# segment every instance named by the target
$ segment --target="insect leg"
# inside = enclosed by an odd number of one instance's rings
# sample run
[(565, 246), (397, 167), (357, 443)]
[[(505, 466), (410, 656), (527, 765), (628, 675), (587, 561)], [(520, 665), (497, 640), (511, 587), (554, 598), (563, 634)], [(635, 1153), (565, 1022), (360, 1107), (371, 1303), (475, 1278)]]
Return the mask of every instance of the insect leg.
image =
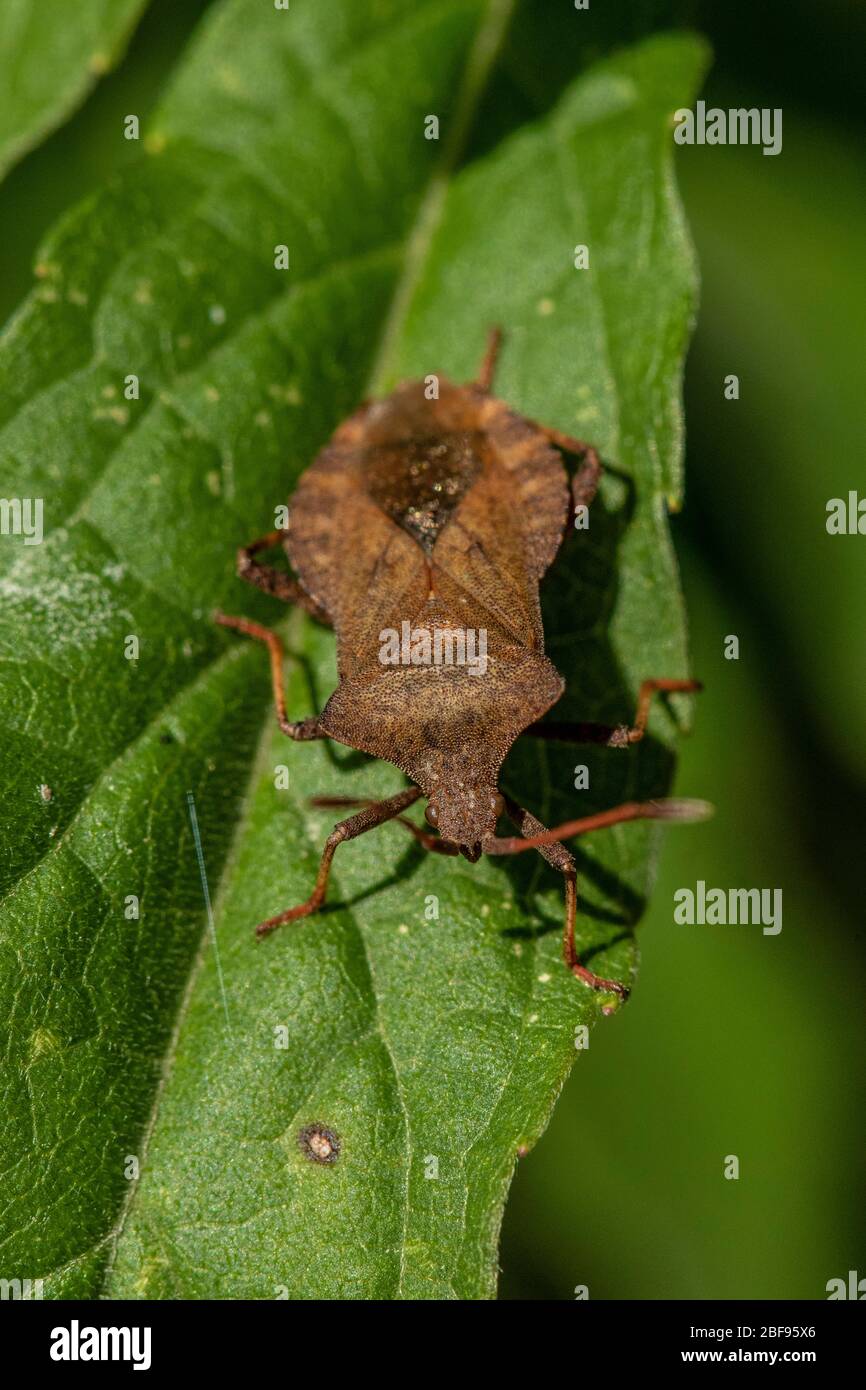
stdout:
[(305, 902), (259, 924), (256, 929), (256, 935), (261, 938), (281, 925), (315, 913), (324, 902), (332, 860), (339, 844), (352, 839), (396, 817), (423, 794), (419, 787), (410, 787), (385, 800), (372, 803), (353, 816), (337, 824), (327, 838), (313, 892)]
[(484, 356), (474, 385), (487, 392), (492, 388), (497, 361), (502, 341), (502, 329), (497, 326), (489, 331), (488, 340)]
[[(575, 947), (575, 924), (577, 904), (577, 891), (575, 861), (572, 855), (560, 842), (536, 846), (545, 860), (562, 873), (565, 879), (565, 921), (562, 945), (563, 959), (567, 968), (578, 978), (594, 989), (611, 991), (625, 1000), (629, 992), (627, 987), (618, 982), (602, 978), (581, 964)], [(508, 815), (524, 837), (531, 838), (547, 832), (546, 828), (535, 816), (506, 797), (506, 807)]]
[(262, 564), (253, 558), (260, 552), (275, 547), (286, 533), (276, 530), (239, 549), (237, 553), (236, 570), (238, 577), (267, 593), (288, 603), (296, 604), (320, 621), (327, 625), (331, 625), (330, 617), (306, 591), (300, 583), (289, 574), (272, 566)]
[(277, 633), (244, 618), (230, 616), (217, 612), (213, 618), (219, 625), (235, 630), (265, 643), (269, 647), (274, 704), (280, 729), (289, 737), (298, 741), (329, 737), (321, 728), (316, 717), (300, 721), (290, 721), (287, 716), (282, 678), (283, 648)]
[(539, 427), (551, 443), (564, 452), (578, 457), (582, 460), (577, 471), (571, 480), (572, 501), (574, 510), (579, 506), (589, 506), (595, 497), (603, 469), (596, 447), (548, 427)]
[(703, 689), (702, 682), (692, 679), (651, 678), (642, 681), (639, 691), (634, 724), (624, 732), (624, 741), (632, 744), (643, 738), (646, 728), (652, 696), (656, 692), (668, 692), (697, 693)]
[[(458, 856), (460, 851), (458, 846), (426, 832), (403, 815), (395, 817), (395, 823), (404, 826), (425, 849), (451, 857)], [(373, 800), (365, 798), (337, 797), (316, 797), (311, 799), (310, 805), (325, 807), (372, 806), (378, 804)]]
[(644, 680), (639, 689), (636, 713), (633, 725), (610, 726), (596, 723), (538, 723), (530, 725), (524, 732), (530, 735), (556, 741), (579, 743), (589, 742), (605, 744), (614, 747), (624, 747), (640, 741), (645, 734), (652, 697), (655, 692), (671, 692), (694, 693), (701, 691), (703, 687), (701, 681), (659, 678)]

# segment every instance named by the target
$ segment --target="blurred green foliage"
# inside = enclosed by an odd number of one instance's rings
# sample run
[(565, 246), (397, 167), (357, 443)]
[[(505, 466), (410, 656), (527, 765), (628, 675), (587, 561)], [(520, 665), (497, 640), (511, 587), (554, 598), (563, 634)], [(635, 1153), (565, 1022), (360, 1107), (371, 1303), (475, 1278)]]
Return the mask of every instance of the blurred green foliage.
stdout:
[(0, 87), (0, 173), (8, 168), (42, 140), (80, 102), (96, 81), (116, 64), (146, 0), (80, 0), (76, 6), (60, 6), (49, 18), (33, 0), (6, 0), (0, 11), (0, 52), (4, 57), (4, 81)]
[(127, 55), (119, 67), (98, 83), (80, 112), (14, 169), (0, 185), (0, 226), (3, 230), (0, 282), (0, 322), (4, 322), (31, 288), (34, 254), (39, 241), (64, 211), (102, 184), (109, 175), (141, 156), (139, 144), (119, 138), (125, 114), (137, 113), (143, 121), (159, 99), (166, 75), (195, 24), (207, 8), (207, 0), (152, 0), (132, 37)]

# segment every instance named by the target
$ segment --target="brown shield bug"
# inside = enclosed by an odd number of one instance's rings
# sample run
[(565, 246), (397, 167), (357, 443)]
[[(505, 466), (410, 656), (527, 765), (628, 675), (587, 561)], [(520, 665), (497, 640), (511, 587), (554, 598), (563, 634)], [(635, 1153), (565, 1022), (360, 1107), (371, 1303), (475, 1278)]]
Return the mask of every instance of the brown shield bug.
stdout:
[[(520, 734), (625, 747), (643, 738), (652, 693), (700, 690), (694, 680), (648, 679), (641, 684), (633, 725), (537, 724), (564, 691), (564, 681), (545, 654), (538, 585), (569, 529), (569, 485), (562, 454), (580, 460), (570, 486), (573, 507), (591, 504), (602, 468), (595, 448), (523, 417), (490, 394), (501, 333), (493, 330), (477, 380), (461, 387), (441, 378), (432, 399), (423, 382), (405, 383), (381, 401), (363, 403), (337, 430), (299, 481), (286, 529), (272, 532), (238, 551), (238, 576), (332, 626), (337, 638), (339, 683), (320, 715), (294, 722), (287, 717), (282, 680), (283, 651), (278, 635), (246, 619), (216, 614), (217, 622), (264, 642), (269, 648), (277, 719), (283, 732), (295, 741), (328, 738), (398, 765), (412, 785), (381, 802), (322, 797), (314, 804), (363, 808), (336, 825), (326, 841), (314, 890), (307, 901), (259, 924), (258, 936), (317, 911), (324, 900), (336, 846), (394, 819), (430, 851), (476, 861), (482, 853), (501, 855), (535, 849), (565, 877), (564, 962), (586, 985), (627, 996), (625, 985), (598, 977), (579, 962), (575, 948), (576, 864), (561, 840), (631, 819), (700, 820), (709, 810), (704, 802), (671, 800), (630, 803), (547, 830), (531, 813), (501, 794), (498, 770)], [(260, 562), (260, 553), (281, 543), (296, 577)], [(402, 814), (424, 795), (429, 833)], [(497, 820), (507, 813), (520, 835), (497, 838)]]

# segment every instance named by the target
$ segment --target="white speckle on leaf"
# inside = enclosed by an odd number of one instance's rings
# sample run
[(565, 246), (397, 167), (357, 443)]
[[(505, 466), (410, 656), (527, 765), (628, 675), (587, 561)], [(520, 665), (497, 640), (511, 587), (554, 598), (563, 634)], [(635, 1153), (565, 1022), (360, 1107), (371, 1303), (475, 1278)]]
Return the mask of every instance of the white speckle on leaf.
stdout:
[(91, 649), (97, 635), (117, 632), (118, 627), (133, 622), (131, 612), (118, 606), (114, 594), (105, 587), (102, 575), (68, 568), (56, 576), (44, 576), (37, 589), (30, 583), (18, 584), (14, 569), (0, 580), (0, 596), (9, 614), (19, 605), (30, 627), (38, 621), (41, 641), (48, 649), (62, 650), (68, 648)]
[(271, 383), (268, 387), (268, 392), (274, 399), (296, 407), (301, 404), (303, 399), (298, 387), (294, 384), (285, 385), (278, 383)]
[(128, 407), (119, 405), (105, 407), (97, 407), (92, 413), (93, 420), (109, 420), (121, 426), (125, 426), (128, 422), (129, 418), (129, 412)]

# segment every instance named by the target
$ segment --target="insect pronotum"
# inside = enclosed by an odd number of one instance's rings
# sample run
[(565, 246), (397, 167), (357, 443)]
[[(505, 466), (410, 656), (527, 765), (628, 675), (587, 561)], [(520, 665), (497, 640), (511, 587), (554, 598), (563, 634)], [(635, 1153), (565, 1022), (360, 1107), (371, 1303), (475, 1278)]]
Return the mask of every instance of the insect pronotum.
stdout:
[[(478, 377), (462, 387), (441, 378), (433, 399), (422, 381), (401, 385), (382, 401), (366, 402), (344, 421), (299, 480), (286, 529), (271, 532), (238, 551), (239, 577), (333, 627), (337, 641), (339, 682), (320, 715), (294, 722), (287, 717), (282, 677), (283, 649), (276, 633), (243, 618), (216, 614), (217, 622), (266, 643), (270, 653), (274, 699), (279, 726), (294, 741), (328, 738), (395, 763), (412, 784), (388, 799), (317, 798), (314, 805), (361, 808), (337, 824), (327, 838), (314, 888), (308, 900), (258, 924), (259, 937), (317, 911), (324, 899), (336, 847), (392, 819), (406, 828), (425, 849), (474, 861), (482, 854), (505, 855), (535, 849), (565, 877), (564, 962), (588, 986), (627, 997), (626, 985), (597, 976), (578, 960), (574, 936), (577, 899), (575, 861), (561, 840), (633, 819), (696, 820), (707, 814), (707, 803), (669, 799), (628, 803), (550, 829), (500, 791), (497, 777), (506, 754), (520, 734), (625, 747), (643, 738), (653, 692), (692, 692), (701, 688), (695, 680), (647, 679), (641, 683), (633, 725), (537, 723), (563, 693), (564, 681), (545, 654), (538, 586), (569, 530), (569, 485), (561, 454), (580, 460), (570, 486), (572, 506), (587, 507), (596, 493), (602, 467), (594, 447), (525, 418), (490, 393), (502, 334), (493, 329)], [(281, 543), (295, 576), (259, 561), (260, 553)], [(426, 797), (427, 833), (402, 814), (421, 796)], [(498, 838), (497, 820), (506, 813), (520, 835)]]

